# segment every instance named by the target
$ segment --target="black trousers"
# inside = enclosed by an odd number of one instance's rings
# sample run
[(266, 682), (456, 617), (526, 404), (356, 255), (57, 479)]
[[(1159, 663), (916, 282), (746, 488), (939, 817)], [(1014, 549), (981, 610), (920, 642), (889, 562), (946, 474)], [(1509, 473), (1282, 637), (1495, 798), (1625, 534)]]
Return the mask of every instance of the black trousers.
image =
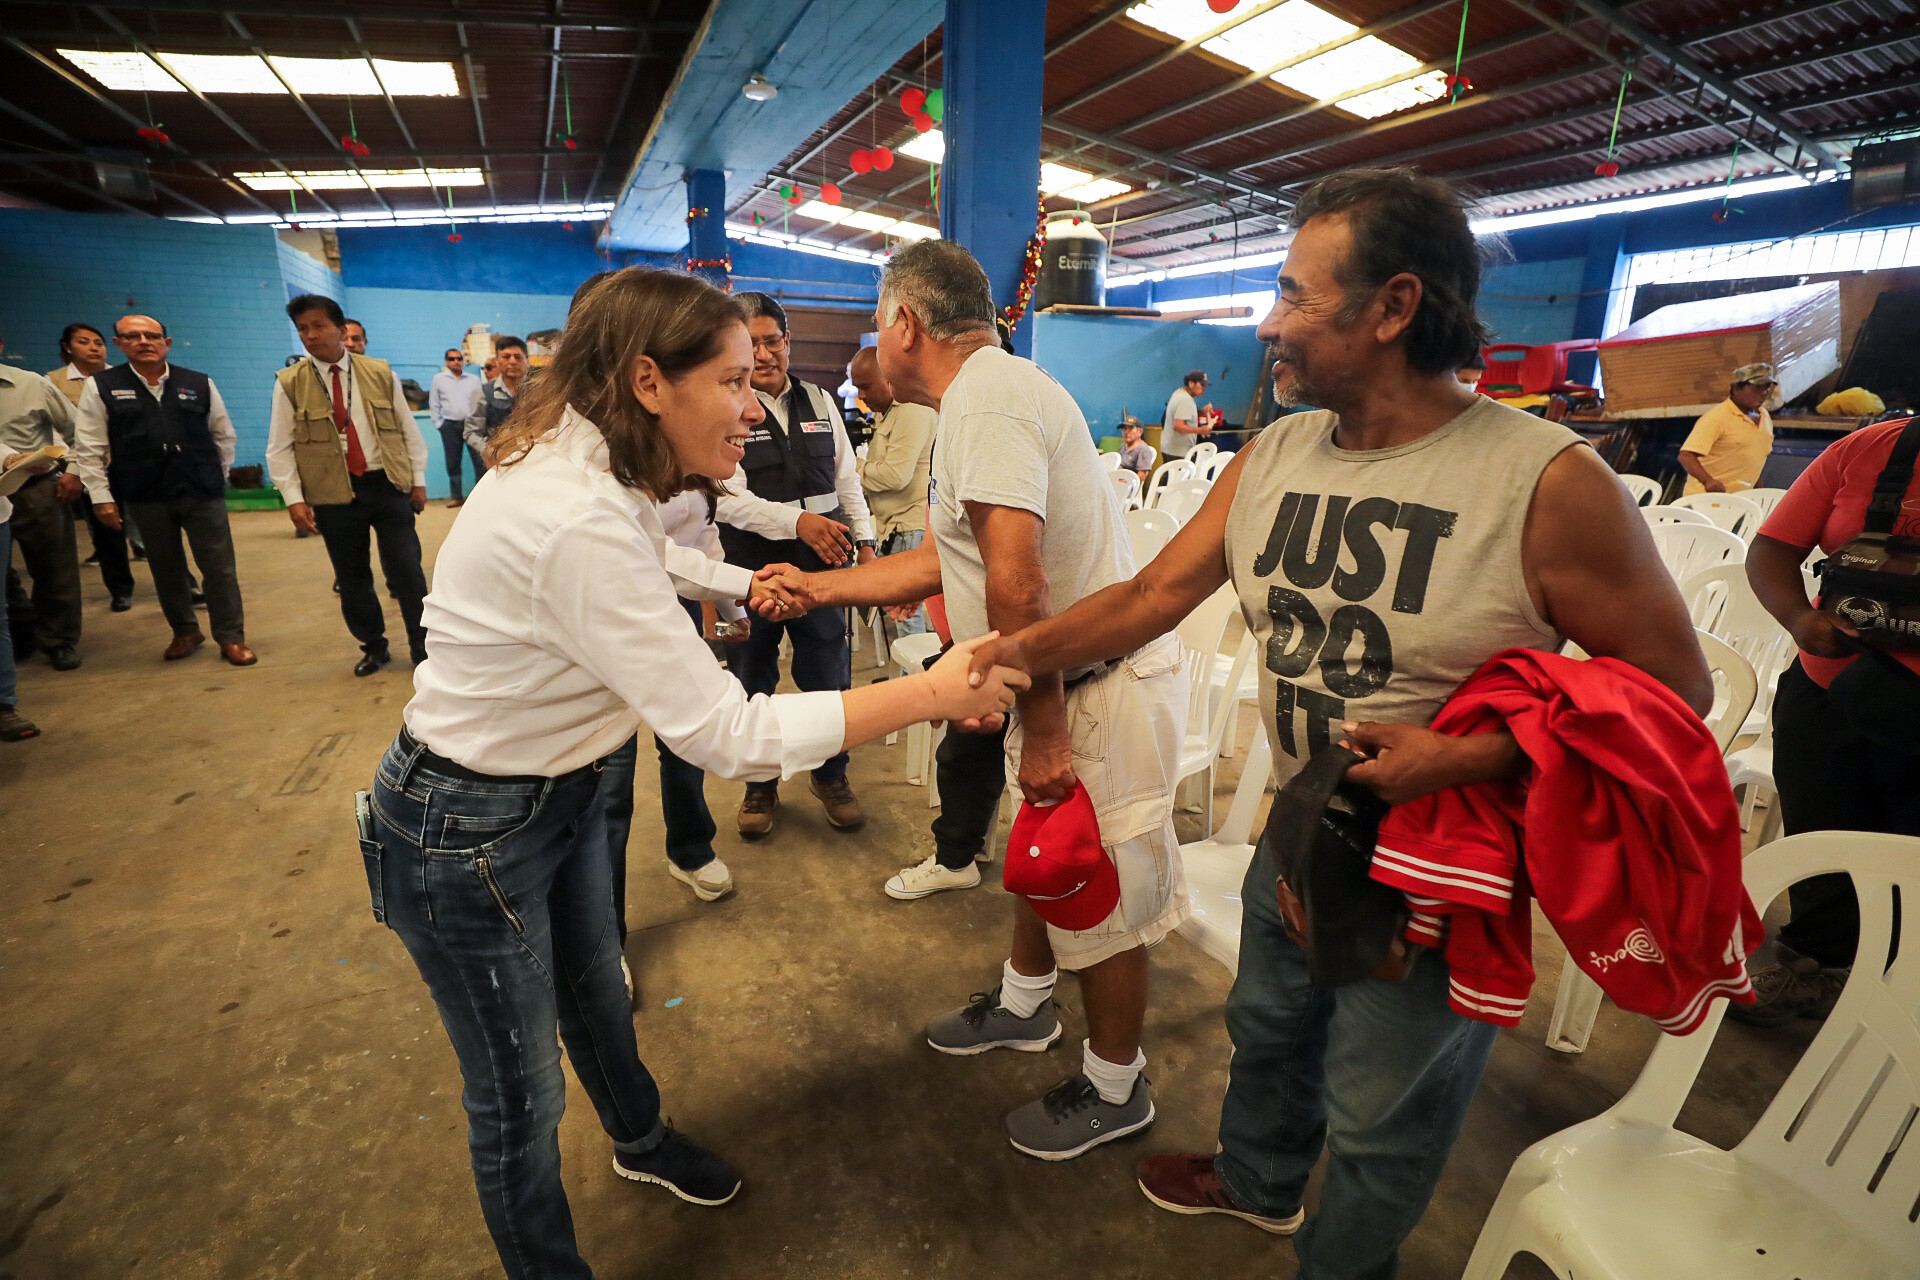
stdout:
[(31, 611), (34, 644), (43, 651), (78, 644), (81, 636), (82, 593), (72, 506), (58, 501), (56, 478), (45, 476), (30, 481), (13, 495), (12, 540), (19, 548), (32, 584)]
[(463, 454), (471, 459), (476, 484), (486, 469), (481, 453), (465, 443), (464, 422), (460, 420), (443, 420), (438, 423), (438, 429), (443, 441), (445, 464), (450, 483), (450, 495), (453, 500), (461, 500), (463, 496), (462, 481), (462, 460)]
[(99, 520), (93, 509), (94, 497), (84, 492), (78, 504), (84, 515), (104, 585), (112, 597), (131, 596), (136, 585), (131, 566), (128, 528), (111, 529)]
[(370, 554), (370, 543), (377, 543), (383, 573), (398, 600), (410, 647), (424, 646), (426, 634), (421, 618), (426, 586), (414, 513), (408, 496), (397, 490), (380, 469), (352, 478), (354, 497), (349, 503), (315, 505), (312, 509), (339, 585), (340, 607), (348, 629), (367, 655), (388, 653), (383, 609), (376, 589)]
[[(1780, 676), (1773, 711), (1775, 781), (1786, 835), (1823, 830), (1849, 830), (1920, 836), (1920, 753), (1892, 756), (1851, 729), (1825, 689), (1812, 681), (1797, 660)], [(1830, 968), (1852, 965), (1859, 938), (1859, 907), (1850, 876), (1829, 873), (1803, 881), (1790, 888), (1791, 921), (1778, 934), (1780, 942)]]
[(1004, 738), (1006, 731), (1004, 723), (998, 731), (989, 734), (961, 733), (950, 727), (935, 751), (935, 767), (942, 809), (931, 825), (939, 865), (957, 871), (974, 861), (993, 829), (1000, 800), (1006, 789)]
[(185, 498), (162, 501), (132, 501), (122, 505), (123, 514), (131, 517), (147, 547), (148, 565), (165, 617), (176, 635), (199, 633), (200, 627), (191, 602), (192, 579), (181, 535), (191, 545), (193, 561), (200, 568), (212, 635), (218, 644), (244, 643), (244, 613), (225, 498)]

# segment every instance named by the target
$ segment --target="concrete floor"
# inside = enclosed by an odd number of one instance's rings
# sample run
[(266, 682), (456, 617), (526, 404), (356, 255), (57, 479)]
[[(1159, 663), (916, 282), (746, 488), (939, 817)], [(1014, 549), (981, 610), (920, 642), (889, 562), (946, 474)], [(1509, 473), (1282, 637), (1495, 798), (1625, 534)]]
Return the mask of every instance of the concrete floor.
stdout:
[[(396, 938), (371, 919), (349, 802), (390, 740), (411, 687), (406, 665), (357, 681), (319, 540), (296, 541), (277, 512), (233, 518), (257, 668), (228, 668), (209, 647), (179, 665), (158, 660), (168, 635), (143, 572), (135, 610), (113, 616), (90, 569), (83, 671), (22, 670), (22, 704), (45, 736), (0, 752), (0, 1280), (480, 1279), (499, 1275), (470, 1185), (456, 1065), (425, 991)], [(562, 1132), (567, 1181), (584, 1252), (602, 1277), (806, 1278), (1176, 1276), (1290, 1277), (1290, 1245), (1228, 1220), (1179, 1218), (1150, 1208), (1132, 1183), (1132, 1164), (1146, 1152), (1212, 1148), (1229, 1049), (1220, 1016), (1229, 976), (1181, 938), (1157, 948), (1148, 1047), (1160, 1118), (1153, 1130), (1061, 1166), (1020, 1157), (1001, 1138), (1000, 1117), (1074, 1069), (1084, 1024), (1073, 984), (1062, 984), (1070, 1034), (1052, 1054), (953, 1059), (929, 1052), (917, 1033), (925, 1017), (993, 984), (1004, 951), (1011, 904), (996, 886), (896, 904), (878, 891), (888, 873), (930, 852), (924, 791), (903, 782), (904, 746), (858, 750), (851, 773), (871, 819), (859, 835), (834, 833), (798, 785), (773, 838), (748, 847), (730, 832), (740, 784), (714, 780), (708, 790), (740, 892), (720, 905), (697, 904), (651, 849), (659, 815), (651, 786), (638, 794), (629, 895), (640, 1042), (676, 1124), (737, 1162), (747, 1190), (725, 1209), (698, 1209), (614, 1176), (607, 1144), (577, 1087)], [(1606, 1007), (1587, 1055), (1566, 1058), (1541, 1045), (1558, 948), (1539, 947), (1543, 970), (1526, 1024), (1503, 1036), (1433, 1207), (1403, 1252), (1406, 1280), (1457, 1276), (1510, 1161), (1532, 1141), (1604, 1109), (1630, 1083), (1653, 1039), (1649, 1024)], [(1812, 1033), (1807, 1023), (1776, 1034), (1726, 1029), (1684, 1122), (1714, 1142), (1737, 1141)], [(431, 551), (454, 515), (437, 504), (421, 521)], [(1238, 772), (1238, 755), (1219, 781), (1222, 807)]]

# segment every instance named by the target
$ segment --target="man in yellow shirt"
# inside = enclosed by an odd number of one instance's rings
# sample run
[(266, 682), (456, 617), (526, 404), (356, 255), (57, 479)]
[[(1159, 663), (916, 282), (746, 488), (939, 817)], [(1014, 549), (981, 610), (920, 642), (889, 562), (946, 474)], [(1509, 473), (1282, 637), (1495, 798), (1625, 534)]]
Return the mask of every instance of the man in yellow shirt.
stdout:
[(1735, 492), (1754, 487), (1772, 449), (1773, 437), (1771, 418), (1763, 406), (1777, 386), (1772, 365), (1757, 362), (1734, 370), (1727, 400), (1702, 415), (1680, 447), (1679, 461), (1690, 477), (1684, 494)]

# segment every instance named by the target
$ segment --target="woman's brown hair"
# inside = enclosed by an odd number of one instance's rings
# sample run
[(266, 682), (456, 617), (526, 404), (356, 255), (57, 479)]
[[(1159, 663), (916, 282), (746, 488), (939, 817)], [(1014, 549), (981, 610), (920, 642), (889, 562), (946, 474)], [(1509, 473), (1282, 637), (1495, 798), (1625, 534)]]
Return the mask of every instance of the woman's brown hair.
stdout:
[(509, 467), (557, 427), (568, 405), (595, 424), (608, 444), (610, 471), (618, 481), (661, 502), (689, 488), (714, 496), (718, 484), (705, 477), (686, 477), (656, 418), (633, 396), (630, 374), (640, 356), (649, 357), (670, 380), (716, 356), (728, 328), (746, 323), (736, 300), (692, 274), (632, 267), (596, 279), (571, 308), (559, 350), (552, 363), (524, 387), (513, 410), (487, 446), (488, 465)]

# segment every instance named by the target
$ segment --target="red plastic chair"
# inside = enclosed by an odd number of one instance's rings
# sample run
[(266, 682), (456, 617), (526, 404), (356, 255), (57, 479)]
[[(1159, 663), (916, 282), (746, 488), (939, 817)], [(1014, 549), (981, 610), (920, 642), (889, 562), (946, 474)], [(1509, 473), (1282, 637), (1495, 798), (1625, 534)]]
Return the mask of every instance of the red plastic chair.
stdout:
[(1579, 339), (1548, 344), (1535, 345), (1506, 343), (1486, 346), (1481, 351), (1487, 369), (1478, 387), (1481, 391), (1496, 398), (1510, 398), (1525, 395), (1549, 395), (1592, 396), (1597, 394), (1593, 387), (1566, 381), (1566, 359), (1570, 353), (1596, 350), (1599, 339)]

